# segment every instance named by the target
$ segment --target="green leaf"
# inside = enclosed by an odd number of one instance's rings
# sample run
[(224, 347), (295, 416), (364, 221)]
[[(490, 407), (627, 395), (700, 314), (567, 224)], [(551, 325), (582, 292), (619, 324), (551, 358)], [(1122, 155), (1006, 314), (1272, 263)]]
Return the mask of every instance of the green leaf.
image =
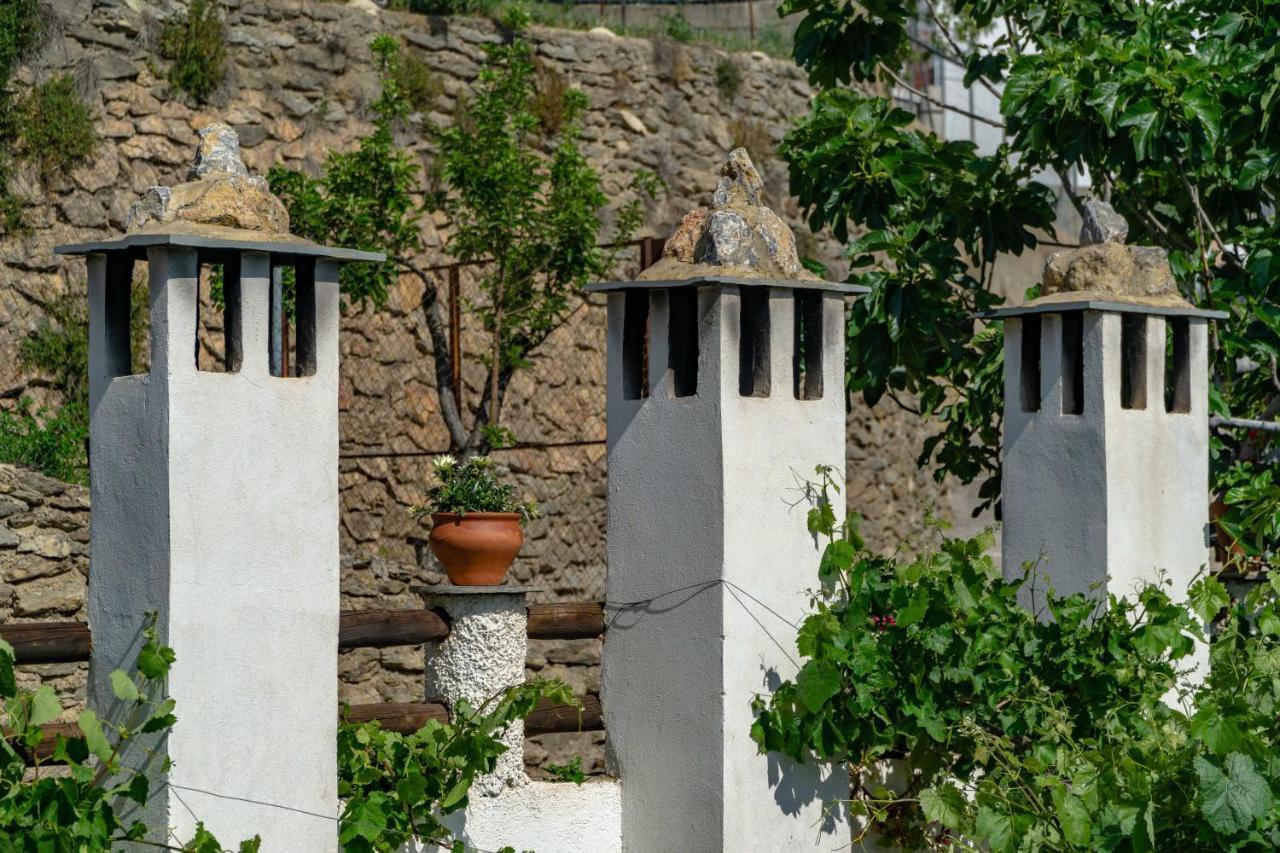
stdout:
[(1083, 800), (1074, 794), (1068, 793), (1056, 798), (1055, 810), (1066, 840), (1074, 845), (1085, 847), (1089, 846), (1092, 836), (1092, 817)]
[(834, 666), (822, 660), (810, 660), (799, 672), (796, 679), (798, 697), (811, 712), (817, 712), (833, 696), (840, 690), (841, 685), (840, 674)]
[(1181, 100), (1188, 115), (1198, 120), (1205, 131), (1206, 138), (1210, 145), (1216, 144), (1220, 134), (1221, 107), (1219, 98), (1214, 96), (1203, 86), (1196, 86), (1189, 89), (1182, 94)]
[(1149, 99), (1144, 98), (1129, 107), (1118, 122), (1118, 126), (1132, 128), (1132, 139), (1135, 155), (1138, 160), (1144, 160), (1150, 152), (1150, 145), (1154, 136), (1158, 131), (1160, 116), (1159, 112)]
[(470, 777), (465, 776), (459, 779), (441, 799), (440, 804), (441, 810), (446, 813), (459, 807), (465, 803), (471, 782)]
[(1188, 597), (1192, 608), (1202, 621), (1209, 622), (1214, 618), (1224, 609), (1230, 606), (1230, 597), (1224, 585), (1215, 578), (1207, 577), (1200, 579), (1193, 583), (1188, 592)]
[(840, 539), (833, 541), (827, 545), (820, 560), (819, 571), (819, 578), (825, 585), (832, 582), (851, 567), (855, 556), (853, 545), (846, 540)]
[(1239, 753), (1232, 753), (1227, 756), (1221, 769), (1202, 756), (1195, 756), (1194, 763), (1199, 780), (1201, 813), (1216, 831), (1228, 836), (1246, 830), (1268, 813), (1273, 803), (1271, 791), (1266, 781), (1258, 772), (1252, 759)]
[(1093, 90), (1093, 94), (1087, 100), (1088, 105), (1095, 107), (1109, 130), (1114, 130), (1116, 117), (1121, 103), (1119, 82), (1109, 80), (1098, 84)]
[(62, 711), (62, 707), (53, 689), (47, 685), (42, 685), (33, 693), (29, 725), (34, 726), (40, 726), (57, 718)]
[(974, 834), (979, 838), (986, 841), (994, 851), (1004, 851), (1012, 848), (1015, 835), (1013, 826), (1009, 816), (986, 805), (978, 805)]
[(125, 671), (117, 669), (111, 672), (110, 679), (113, 691), (116, 697), (124, 701), (135, 702), (139, 700), (140, 695), (136, 685), (131, 677)]
[(157, 680), (166, 675), (175, 659), (175, 654), (172, 648), (153, 643), (147, 643), (140, 650), (137, 661), (137, 668), (140, 673), (150, 680)]
[(110, 763), (113, 751), (103, 731), (100, 721), (92, 709), (86, 709), (78, 716), (78, 726), (83, 734), (85, 742), (90, 752), (104, 764)]
[(967, 803), (961, 791), (952, 783), (948, 782), (923, 790), (920, 794), (920, 806), (926, 818), (930, 821), (935, 821), (950, 829), (958, 829), (963, 825), (967, 812)]
[(16, 680), (14, 666), (14, 653), (12, 647), (4, 640), (0, 638), (0, 699), (12, 698), (16, 693)]
[(1228, 12), (1216, 19), (1205, 35), (1217, 38), (1230, 39), (1238, 33), (1244, 24), (1244, 17), (1236, 12)]

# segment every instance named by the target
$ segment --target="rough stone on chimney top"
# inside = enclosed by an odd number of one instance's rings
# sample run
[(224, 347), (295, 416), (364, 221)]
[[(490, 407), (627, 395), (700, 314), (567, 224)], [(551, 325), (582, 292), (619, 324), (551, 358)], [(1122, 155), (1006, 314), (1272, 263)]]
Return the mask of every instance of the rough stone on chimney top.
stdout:
[(1031, 304), (1042, 304), (1090, 297), (1169, 307), (1185, 307), (1189, 305), (1177, 289), (1166, 251), (1160, 247), (1124, 245), (1128, 230), (1127, 222), (1106, 202), (1090, 199), (1085, 204), (1085, 219), (1079, 247), (1056, 252), (1047, 259), (1042, 278), (1042, 296)]
[(763, 203), (764, 184), (745, 149), (738, 148), (727, 156), (710, 208), (700, 207), (685, 215), (665, 246), (662, 260), (642, 273), (641, 280), (683, 279), (708, 275), (721, 275), (781, 280), (817, 280), (799, 262), (794, 235), (782, 219)]
[(198, 131), (200, 140), (187, 177), (188, 181), (200, 180), (213, 173), (221, 173), (248, 177), (249, 173), (241, 158), (238, 134), (232, 127), (224, 123), (211, 123)]
[(1109, 242), (1124, 243), (1127, 237), (1129, 227), (1127, 221), (1106, 202), (1092, 197), (1084, 201), (1083, 223), (1079, 239), (1080, 245), (1089, 245)]
[(271, 193), (265, 178), (250, 175), (240, 156), (239, 139), (234, 129), (225, 123), (213, 123), (199, 130), (200, 139), (188, 176), (189, 180), (173, 187), (151, 187), (130, 209), (126, 217), (126, 231), (163, 230), (184, 222), (198, 226), (213, 226), (283, 235), (289, 232), (289, 217), (284, 205)]

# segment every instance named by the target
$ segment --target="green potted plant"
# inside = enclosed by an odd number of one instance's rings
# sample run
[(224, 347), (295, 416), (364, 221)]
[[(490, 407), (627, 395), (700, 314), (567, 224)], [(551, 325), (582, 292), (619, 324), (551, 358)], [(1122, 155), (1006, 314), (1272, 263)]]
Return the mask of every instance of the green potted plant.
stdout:
[(536, 515), (535, 504), (518, 500), (514, 484), (500, 482), (494, 472), (491, 458), (484, 455), (458, 460), (450, 455), (441, 455), (432, 462), (437, 483), (428, 490), (426, 501), (412, 510), (414, 517), (430, 514), (432, 526), (428, 541), (432, 552), (445, 569), (450, 581), (456, 585), (496, 585), (502, 583), (507, 571), (523, 544), (522, 523)]

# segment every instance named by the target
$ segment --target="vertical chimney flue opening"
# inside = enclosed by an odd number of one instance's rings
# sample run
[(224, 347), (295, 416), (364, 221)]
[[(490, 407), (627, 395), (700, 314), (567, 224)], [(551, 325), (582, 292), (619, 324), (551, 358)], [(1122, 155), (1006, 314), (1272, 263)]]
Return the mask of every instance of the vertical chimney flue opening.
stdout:
[(1021, 322), (1020, 373), (1020, 399), (1022, 412), (1036, 412), (1040, 411), (1041, 339), (1042, 324), (1040, 315), (1029, 314), (1022, 317)]
[(1121, 325), (1121, 405), (1123, 409), (1142, 410), (1147, 407), (1146, 381), (1147, 366), (1146, 359), (1146, 343), (1147, 319), (1145, 315), (1137, 314), (1123, 314)]
[(630, 400), (641, 399), (648, 396), (647, 378), (648, 365), (649, 295), (647, 290), (630, 290), (625, 293), (623, 311), (623, 345), (622, 360), (623, 398)]
[(770, 352), (771, 324), (770, 319), (769, 288), (765, 286), (741, 286), (740, 291), (740, 312), (739, 383), (741, 396), (768, 397), (771, 391)]

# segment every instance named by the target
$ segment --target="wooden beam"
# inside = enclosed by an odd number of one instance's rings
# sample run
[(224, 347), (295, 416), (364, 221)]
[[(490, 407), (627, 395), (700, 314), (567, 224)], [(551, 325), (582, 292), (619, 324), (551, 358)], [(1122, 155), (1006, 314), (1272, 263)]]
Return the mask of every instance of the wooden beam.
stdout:
[(345, 718), (348, 722), (359, 723), (379, 721), (385, 729), (402, 733), (410, 733), (416, 731), (432, 719), (445, 723), (449, 719), (447, 706), (437, 703), (375, 703), (350, 706)]
[(85, 622), (37, 622), (0, 625), (0, 637), (10, 644), (14, 650), (16, 663), (23, 664), (75, 662), (87, 661), (90, 655), (91, 641), (89, 630)]
[[(584, 731), (602, 731), (604, 727), (599, 697), (592, 693), (581, 697), (582, 706), (581, 717), (578, 710), (572, 706), (541, 702), (525, 721), (526, 736)], [(446, 706), (436, 703), (377, 703), (350, 707), (346, 719), (351, 722), (378, 721), (388, 730), (406, 733), (414, 732), (432, 718), (445, 723), (448, 719)]]
[[(344, 610), (340, 615), (339, 649), (372, 648), (421, 644), (440, 641), (448, 637), (449, 627), (443, 618), (432, 611), (416, 609), (399, 610)], [(0, 636), (14, 648), (16, 664), (80, 662), (89, 660), (91, 646), (90, 631), (84, 622), (37, 622), (0, 625)], [(528, 636), (532, 639), (583, 639), (601, 637), (605, 632), (603, 605), (599, 602), (569, 602), (528, 605)]]
[(528, 606), (528, 635), (530, 639), (580, 639), (601, 637), (605, 632), (605, 626), (603, 606), (602, 602), (566, 602), (567, 603), (532, 604)]
[[(543, 700), (525, 721), (525, 736), (589, 731), (604, 731), (604, 725), (599, 697), (593, 693), (580, 697), (582, 712), (570, 705), (558, 705)], [(431, 719), (448, 722), (448, 708), (440, 703), (374, 703), (349, 707), (345, 720), (354, 723), (378, 721), (388, 730), (404, 733), (415, 732)], [(82, 735), (76, 723), (50, 723), (41, 727), (46, 735), (41, 743), (26, 755), (29, 764), (34, 757), (45, 763), (50, 759), (58, 736), (74, 738)]]
[(416, 609), (412, 610), (394, 610), (342, 611), (340, 618), (339, 643), (340, 650), (422, 644), (441, 641), (449, 635), (449, 625), (433, 611)]
[(526, 720), (525, 730), (526, 736), (587, 731), (601, 731), (605, 729), (599, 697), (594, 694), (587, 694), (579, 697), (582, 706), (581, 710), (572, 706), (553, 704), (543, 701)]

